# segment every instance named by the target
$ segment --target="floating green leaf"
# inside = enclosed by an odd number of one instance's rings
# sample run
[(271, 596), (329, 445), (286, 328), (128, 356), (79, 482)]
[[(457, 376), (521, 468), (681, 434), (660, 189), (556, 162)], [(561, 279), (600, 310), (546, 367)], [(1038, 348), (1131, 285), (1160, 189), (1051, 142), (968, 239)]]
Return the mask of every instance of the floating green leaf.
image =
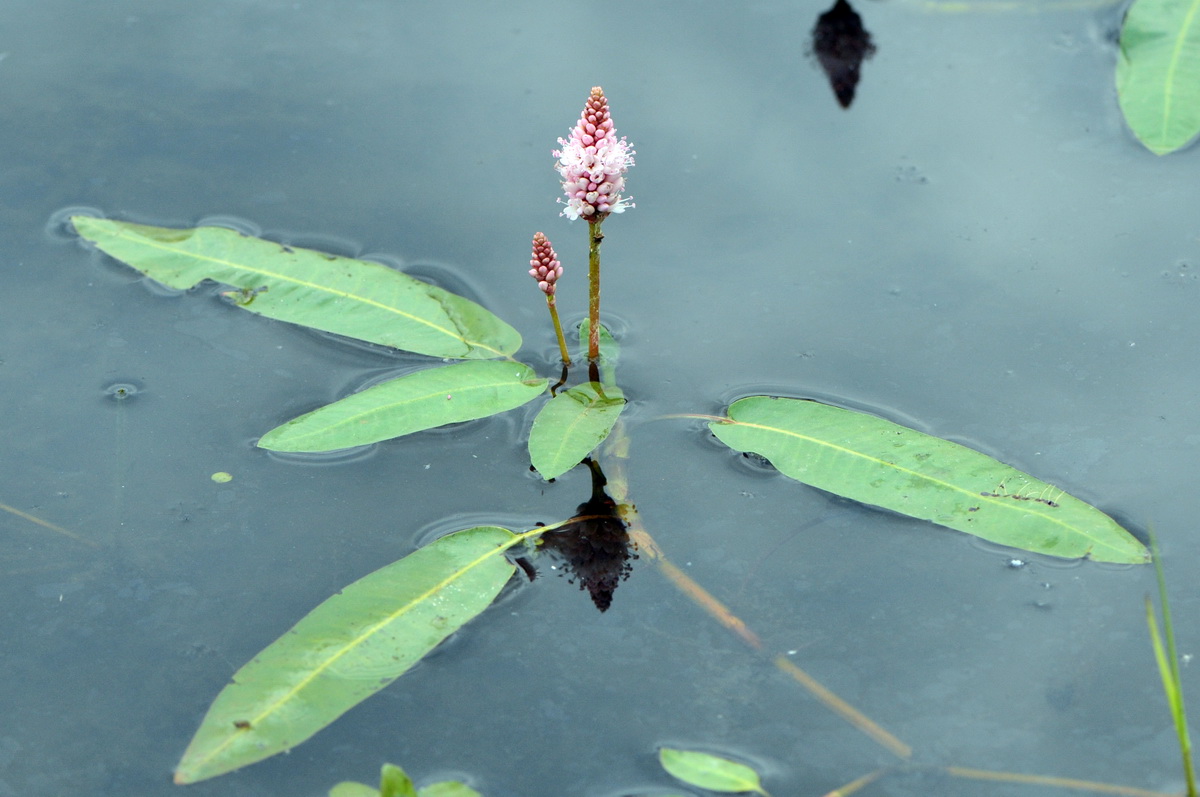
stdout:
[[(599, 368), (601, 381), (605, 386), (616, 385), (615, 371), (621, 348), (605, 325), (601, 324), (599, 337), (600, 341), (600, 353)], [(579, 329), (581, 360), (586, 362), (587, 358), (588, 342), (590, 326), (590, 319), (584, 318)]]
[(162, 228), (76, 215), (71, 220), (79, 234), (101, 250), (163, 284), (178, 289), (189, 289), (207, 278), (240, 289), (228, 294), (239, 307), (268, 317), (421, 354), (458, 359), (486, 359), (514, 354), (522, 343), (515, 329), (475, 303), (383, 265), (286, 246), (223, 228), (205, 227), (190, 229)]
[(414, 797), (482, 797), (479, 792), (458, 781), (440, 781), (415, 790), (411, 780), (399, 767), (385, 763), (381, 777), (381, 785), (379, 789), (356, 782), (347, 782), (339, 783), (330, 790), (329, 797), (403, 797), (410, 795)]
[(410, 777), (398, 766), (391, 764), (385, 764), (381, 769), (380, 797), (419, 797), (417, 790)]
[(1120, 54), (1115, 75), (1120, 106), (1128, 124), (1140, 141), (1155, 154), (1162, 155), (1178, 149), (1200, 133), (1200, 0), (1136, 0), (1127, 11), (1120, 36)]
[(578, 464), (607, 437), (623, 408), (626, 400), (619, 388), (592, 382), (561, 392), (544, 405), (536, 417), (529, 436), (528, 446), (532, 463), (545, 480), (552, 479), (566, 472)]
[(729, 407), (728, 419), (709, 424), (712, 432), (730, 448), (763, 455), (785, 475), (835, 494), (947, 526), (1004, 545), (1065, 558), (1088, 557), (1102, 562), (1143, 563), (1150, 557), (1144, 545), (1104, 513), (1052, 486), (969, 448), (915, 431), (874, 416), (811, 401), (757, 396), (736, 401)]
[(743, 764), (721, 757), (705, 753), (668, 748), (660, 748), (659, 753), (660, 763), (669, 774), (693, 786), (720, 792), (753, 792), (766, 795), (758, 775), (753, 769)]
[(471, 420), (510, 410), (534, 399), (545, 391), (547, 382), (526, 365), (509, 361), (473, 361), (417, 371), (376, 385), (296, 418), (270, 431), (260, 439), (258, 446), (271, 450), (293, 452), (329, 451), (368, 444), (447, 424)]
[(215, 700), (176, 768), (175, 783), (193, 783), (245, 766), (296, 746), (364, 699), (391, 683), (454, 631), (488, 607), (515, 569), (501, 553), (523, 537), (499, 527), (478, 527), (450, 534), (351, 584), (315, 608), (286, 633), (242, 667)]

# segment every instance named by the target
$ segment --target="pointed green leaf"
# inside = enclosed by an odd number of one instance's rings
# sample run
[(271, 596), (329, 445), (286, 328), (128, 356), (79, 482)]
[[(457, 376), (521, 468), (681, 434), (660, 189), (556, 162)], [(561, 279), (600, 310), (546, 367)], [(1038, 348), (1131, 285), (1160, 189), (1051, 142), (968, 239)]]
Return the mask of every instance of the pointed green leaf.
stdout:
[(453, 632), (488, 607), (515, 569), (501, 553), (521, 538), (502, 527), (478, 527), (450, 534), (351, 584), (315, 608), (286, 633), (241, 668), (214, 701), (176, 769), (175, 783), (194, 783), (245, 766), (298, 745), (364, 699), (391, 683)]
[[(599, 369), (602, 383), (607, 386), (616, 384), (615, 372), (621, 348), (605, 325), (601, 324), (600, 329), (600, 354)], [(584, 318), (579, 329), (581, 355), (580, 360), (586, 363), (589, 339), (590, 319)]]
[(1200, 132), (1200, 0), (1136, 0), (1126, 13), (1120, 37), (1120, 52), (1116, 73), (1119, 102), (1127, 123), (1141, 142), (1158, 156), (1181, 148)]
[(485, 359), (513, 354), (521, 345), (520, 335), (513, 328), (477, 304), (383, 265), (286, 246), (215, 226), (190, 229), (162, 228), (75, 215), (71, 220), (79, 234), (103, 251), (156, 281), (176, 289), (188, 289), (207, 279), (240, 289), (228, 294), (239, 307), (268, 317), (421, 354), (458, 359)]
[[(483, 797), (480, 793), (463, 783), (456, 781), (440, 781), (421, 787), (414, 792), (417, 797)], [(387, 797), (388, 792), (364, 784), (353, 782), (344, 782), (336, 785), (329, 793), (329, 797)], [(386, 768), (393, 765), (385, 765)]]
[(750, 767), (728, 759), (706, 753), (667, 748), (661, 748), (659, 752), (660, 763), (669, 774), (693, 786), (719, 792), (752, 792), (764, 794), (758, 774)]
[(1088, 557), (1098, 561), (1138, 563), (1149, 561), (1145, 546), (1105, 514), (1060, 490), (969, 448), (915, 431), (874, 416), (811, 401), (758, 396), (738, 400), (729, 407), (729, 419), (709, 424), (713, 433), (732, 449), (761, 454), (787, 476), (835, 494), (947, 526), (1007, 546), (1065, 558)]
[(381, 771), (380, 792), (380, 797), (419, 797), (416, 788), (411, 779), (400, 767), (392, 764), (384, 764)]
[(479, 792), (460, 782), (454, 781), (444, 781), (431, 784), (419, 789), (419, 797), (483, 797)]
[(293, 452), (329, 451), (368, 444), (448, 424), (482, 418), (518, 407), (534, 399), (545, 391), (548, 382), (524, 364), (506, 361), (471, 361), (441, 367), (425, 369), (386, 381), (296, 418), (270, 431), (260, 439), (257, 446), (271, 450)]
[(625, 404), (622, 392), (614, 386), (604, 386), (592, 382), (561, 392), (544, 405), (536, 417), (529, 436), (528, 446), (532, 463), (545, 480), (556, 478), (578, 464), (607, 437)]
[(380, 792), (377, 788), (356, 782), (341, 782), (333, 787), (329, 793), (329, 797), (380, 797)]

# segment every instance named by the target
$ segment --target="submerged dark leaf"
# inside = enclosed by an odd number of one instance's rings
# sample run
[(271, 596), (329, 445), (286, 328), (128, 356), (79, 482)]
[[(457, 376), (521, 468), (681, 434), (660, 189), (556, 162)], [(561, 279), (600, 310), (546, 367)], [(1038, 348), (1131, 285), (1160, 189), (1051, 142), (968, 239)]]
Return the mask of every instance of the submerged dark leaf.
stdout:
[(828, 78), (839, 103), (845, 109), (852, 104), (860, 77), (860, 65), (876, 51), (869, 34), (864, 28), (861, 18), (845, 0), (838, 0), (831, 9), (820, 15), (812, 32), (813, 40), (812, 49)]

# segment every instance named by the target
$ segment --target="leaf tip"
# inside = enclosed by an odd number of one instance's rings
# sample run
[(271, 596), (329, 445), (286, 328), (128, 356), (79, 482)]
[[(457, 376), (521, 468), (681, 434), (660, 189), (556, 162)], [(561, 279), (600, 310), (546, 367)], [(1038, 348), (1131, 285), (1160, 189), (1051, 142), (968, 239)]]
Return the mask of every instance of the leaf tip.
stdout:
[(84, 214), (72, 214), (66, 218), (66, 222), (63, 228), (63, 232), (81, 237), (86, 237), (81, 225), (86, 226), (89, 222), (98, 220), (97, 217)]

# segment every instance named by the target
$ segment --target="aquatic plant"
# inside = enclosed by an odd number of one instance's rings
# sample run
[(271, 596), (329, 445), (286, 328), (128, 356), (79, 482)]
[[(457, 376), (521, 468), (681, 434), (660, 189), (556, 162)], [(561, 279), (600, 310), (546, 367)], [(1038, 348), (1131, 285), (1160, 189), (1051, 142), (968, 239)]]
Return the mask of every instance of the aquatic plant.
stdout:
[[(525, 442), (531, 464), (548, 481), (585, 462), (592, 473), (593, 494), (570, 518), (520, 531), (485, 524), (447, 534), (339, 590), (243, 666), (215, 699), (175, 771), (176, 783), (194, 783), (254, 763), (304, 742), (353, 706), (387, 686), (448, 637), (486, 610), (520, 567), (532, 579), (537, 556), (558, 555), (603, 612), (636, 552), (652, 561), (670, 581), (757, 652), (764, 648), (754, 631), (668, 560), (640, 520), (624, 470), (631, 430), (621, 422), (626, 400), (617, 378), (619, 344), (600, 317), (600, 224), (633, 205), (623, 190), (634, 151), (616, 132), (604, 92), (596, 86), (569, 137), (553, 153), (563, 186), (563, 217), (588, 221), (589, 280), (588, 317), (578, 332), (587, 375), (566, 389), (573, 361), (555, 309), (562, 264), (544, 233), (534, 234), (529, 270), (548, 303), (564, 368), (557, 384), (515, 358), (523, 341), (515, 329), (481, 305), (382, 265), (273, 242), (221, 228), (172, 229), (84, 216), (71, 218), (80, 237), (159, 283), (182, 290), (209, 279), (231, 287), (224, 294), (233, 308), (430, 357), (429, 364), (277, 425), (259, 439), (260, 449), (312, 453), (349, 448), (509, 411), (542, 399)], [(1015, 548), (1060, 557), (1143, 564), (1150, 556), (1143, 543), (1105, 514), (1055, 487), (970, 448), (905, 427), (884, 418), (801, 398), (757, 395), (740, 398), (718, 416), (683, 413), (694, 431), (708, 432), (734, 451), (756, 454), (791, 478), (853, 500), (926, 520)], [(809, 677), (788, 658), (775, 653), (771, 663), (905, 763), (913, 749)], [(691, 773), (699, 784), (709, 769), (765, 793), (744, 771), (708, 758), (670, 753), (668, 771)], [(954, 776), (998, 779), (995, 773), (944, 767)], [(393, 789), (413, 789), (389, 769)], [(875, 773), (854, 781), (861, 786), (882, 775)]]

